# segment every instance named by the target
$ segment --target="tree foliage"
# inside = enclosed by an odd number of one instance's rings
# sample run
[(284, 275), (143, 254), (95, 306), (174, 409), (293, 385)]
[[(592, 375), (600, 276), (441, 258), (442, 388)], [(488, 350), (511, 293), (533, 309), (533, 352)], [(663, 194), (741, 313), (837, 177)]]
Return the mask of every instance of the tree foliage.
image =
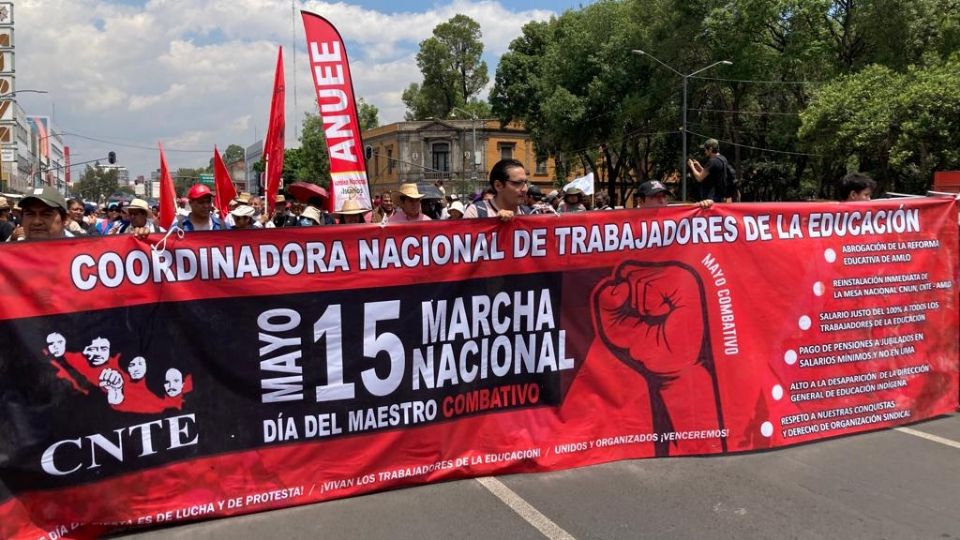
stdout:
[(104, 201), (110, 195), (118, 190), (118, 170), (111, 168), (107, 169), (101, 168), (99, 162), (93, 166), (87, 165), (83, 174), (80, 180), (74, 184), (72, 191), (78, 196), (84, 200), (91, 201)]
[[(556, 157), (559, 176), (580, 167), (594, 170), (611, 194), (626, 198), (631, 188), (649, 178), (667, 179), (680, 176), (683, 78), (649, 56), (630, 53), (633, 48), (643, 50), (685, 75), (724, 59), (734, 62), (688, 77), (687, 136), (691, 157), (700, 157), (699, 147), (707, 137), (721, 140), (721, 150), (737, 168), (746, 200), (778, 200), (828, 196), (853, 155), (862, 169), (901, 188), (920, 189), (929, 182), (931, 170), (948, 165), (951, 148), (932, 133), (951, 133), (946, 114), (915, 122), (907, 133), (902, 122), (924, 116), (938, 99), (943, 103), (954, 83), (944, 60), (960, 48), (960, 0), (733, 0), (720, 4), (698, 0), (680, 3), (664, 0), (624, 0), (599, 2), (545, 21), (528, 23), (500, 60), (490, 101), (500, 121), (520, 120), (528, 127), (540, 154)], [(898, 124), (884, 124), (900, 109), (913, 111)], [(847, 87), (832, 88), (831, 83), (860, 75)], [(815, 99), (821, 112), (804, 113)], [(927, 83), (908, 84), (902, 77)], [(858, 115), (854, 121), (842, 115)]]
[(482, 60), (483, 46), (481, 41), (482, 33), (478, 23), (466, 15), (459, 14), (435, 27), (432, 36), (420, 43), (417, 62), (423, 76), (423, 83), (413, 83), (403, 92), (402, 99), (407, 109), (405, 115), (408, 120), (425, 119), (429, 117), (448, 118), (454, 107), (462, 107), (476, 97), (489, 80), (486, 62)]
[(960, 54), (954, 54), (948, 61), (934, 65), (910, 68), (903, 74), (884, 66), (872, 65), (855, 74), (843, 77), (819, 90), (810, 105), (802, 115), (801, 138), (811, 147), (835, 164), (838, 177), (847, 167), (872, 171), (883, 190), (915, 192), (925, 190), (934, 170), (960, 168), (960, 154), (956, 150), (956, 141), (960, 139), (960, 95), (956, 90), (960, 85)]
[(361, 97), (358, 102), (358, 120), (361, 131), (367, 131), (379, 127), (379, 110), (375, 105), (368, 103)]

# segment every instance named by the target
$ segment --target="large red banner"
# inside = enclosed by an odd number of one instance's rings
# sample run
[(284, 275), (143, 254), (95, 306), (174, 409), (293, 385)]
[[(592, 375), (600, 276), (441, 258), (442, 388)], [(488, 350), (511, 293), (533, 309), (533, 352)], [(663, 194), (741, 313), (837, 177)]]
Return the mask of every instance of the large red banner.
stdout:
[(494, 220), (188, 234), (159, 252), (130, 236), (5, 246), (5, 271), (0, 278), (0, 397), (0, 537), (46, 538), (246, 513), (438, 480), (511, 472), (547, 471), (620, 459), (724, 453), (766, 449), (913, 422), (955, 410), (958, 404), (957, 206), (950, 198), (844, 204), (728, 205), (522, 217), (508, 224)]
[(331, 211), (339, 211), (346, 200), (355, 199), (364, 208), (372, 209), (354, 90), (345, 45), (338, 31), (329, 21), (314, 13), (301, 11), (310, 61), (310, 69), (314, 83), (328, 149), (331, 179)]

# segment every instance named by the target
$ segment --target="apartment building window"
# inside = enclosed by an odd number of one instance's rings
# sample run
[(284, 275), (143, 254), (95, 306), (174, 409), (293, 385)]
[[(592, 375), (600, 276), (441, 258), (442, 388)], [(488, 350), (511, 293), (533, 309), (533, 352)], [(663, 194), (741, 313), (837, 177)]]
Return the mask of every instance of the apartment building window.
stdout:
[(391, 175), (394, 171), (394, 167), (393, 152), (392, 146), (386, 148), (387, 156), (387, 173)]
[(449, 171), (449, 165), (450, 147), (449, 143), (434, 143), (432, 146), (432, 169), (445, 172)]
[(535, 175), (547, 175), (547, 159), (537, 160), (536, 165), (535, 171)]
[(509, 143), (511, 144), (502, 144), (498, 145), (499, 147), (500, 159), (513, 159), (514, 153), (515, 144)]

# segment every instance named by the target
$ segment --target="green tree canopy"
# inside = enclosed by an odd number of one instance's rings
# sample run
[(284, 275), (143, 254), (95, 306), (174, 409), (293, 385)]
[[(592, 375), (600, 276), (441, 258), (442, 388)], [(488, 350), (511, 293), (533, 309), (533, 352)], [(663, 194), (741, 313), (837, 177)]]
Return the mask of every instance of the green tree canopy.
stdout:
[(83, 174), (80, 180), (74, 184), (72, 191), (78, 196), (85, 200), (92, 201), (99, 201), (104, 200), (110, 195), (118, 190), (118, 171), (113, 168), (104, 169), (100, 167), (99, 161), (92, 166), (87, 165)]
[(407, 109), (405, 115), (408, 120), (424, 119), (429, 117), (447, 118), (454, 107), (461, 107), (477, 96), (489, 80), (486, 62), (482, 60), (483, 46), (481, 41), (482, 33), (478, 23), (466, 15), (459, 14), (435, 27), (432, 36), (420, 43), (417, 62), (423, 76), (423, 83), (413, 83), (403, 92), (402, 99)]
[(361, 97), (358, 102), (358, 123), (359, 121), (361, 131), (367, 131), (379, 127), (379, 110), (375, 105), (368, 103)]
[(960, 54), (954, 54), (947, 61), (928, 66), (910, 68), (903, 74), (884, 66), (872, 65), (855, 74), (847, 75), (820, 89), (802, 116), (801, 137), (810, 147), (824, 156), (834, 165), (833, 177), (840, 178), (848, 168), (871, 173), (879, 182), (881, 190), (921, 192), (928, 188), (934, 170), (960, 168), (960, 153), (955, 149), (960, 136), (960, 92)]
[[(778, 200), (826, 196), (851, 152), (825, 149), (814, 133), (839, 133), (840, 117), (830, 121), (803, 117), (808, 127), (801, 138), (801, 116), (816, 95), (833, 81), (865, 71), (864, 77), (886, 79), (886, 86), (899, 86), (899, 78), (925, 66), (939, 65), (960, 47), (960, 1), (950, 0), (734, 0), (720, 4), (700, 0), (678, 3), (667, 0), (610, 0), (566, 12), (548, 21), (528, 23), (500, 60), (490, 101), (500, 121), (521, 120), (531, 133), (539, 154), (556, 157), (558, 176), (580, 166), (596, 171), (602, 185), (624, 197), (629, 188), (648, 178), (679, 177), (682, 159), (702, 156), (699, 147), (706, 138), (716, 138), (736, 168), (746, 200)], [(912, 156), (928, 154), (916, 170), (921, 177), (946, 161), (916, 140), (898, 145)], [(858, 150), (858, 159), (869, 167), (913, 167), (912, 161), (896, 162), (902, 153), (875, 151), (869, 156)], [(687, 132), (682, 131), (683, 76), (660, 64), (664, 63), (682, 74), (691, 74), (722, 59), (734, 63), (705, 70), (687, 79)], [(876, 105), (859, 112), (878, 122), (883, 115), (882, 99), (892, 91), (875, 79)], [(836, 96), (836, 114), (856, 112), (856, 100)], [(680, 156), (684, 136), (689, 146), (689, 156)], [(929, 138), (928, 125), (911, 133)], [(868, 140), (883, 130), (857, 135)], [(631, 54), (633, 48), (646, 51), (651, 56)], [(826, 105), (832, 99), (825, 94), (818, 98)], [(858, 139), (842, 140), (847, 147)]]

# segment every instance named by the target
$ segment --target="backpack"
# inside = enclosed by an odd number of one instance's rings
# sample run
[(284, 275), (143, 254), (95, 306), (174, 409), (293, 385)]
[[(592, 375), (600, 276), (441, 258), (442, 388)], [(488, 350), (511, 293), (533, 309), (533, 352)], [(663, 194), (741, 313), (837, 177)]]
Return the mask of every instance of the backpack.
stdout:
[(718, 154), (718, 156), (724, 164), (725, 173), (722, 185), (719, 191), (722, 200), (730, 198), (732, 202), (739, 202), (740, 196), (739, 182), (735, 170), (730, 164), (725, 156)]

